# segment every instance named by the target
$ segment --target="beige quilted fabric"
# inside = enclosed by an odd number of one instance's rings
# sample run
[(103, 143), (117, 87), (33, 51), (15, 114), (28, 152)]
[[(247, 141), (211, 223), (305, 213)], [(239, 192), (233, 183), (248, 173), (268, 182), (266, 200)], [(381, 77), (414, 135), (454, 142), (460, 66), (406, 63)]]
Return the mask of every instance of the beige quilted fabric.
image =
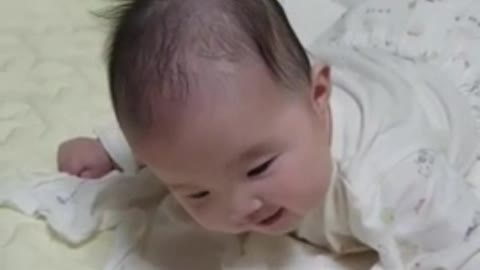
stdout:
[[(90, 135), (93, 126), (108, 121), (112, 117), (108, 101), (102, 60), (104, 35), (107, 25), (89, 13), (98, 9), (109, 1), (91, 0), (24, 0), (18, 1), (0, 0), (0, 181), (22, 181), (25, 174), (35, 171), (53, 172), (55, 168), (55, 150), (59, 142), (65, 138), (77, 135)], [(109, 251), (109, 235), (104, 235), (83, 249), (71, 249), (58, 242), (46, 230), (44, 224), (23, 217), (10, 211), (0, 209), (0, 270), (35, 270), (69, 269), (76, 270), (101, 269)]]

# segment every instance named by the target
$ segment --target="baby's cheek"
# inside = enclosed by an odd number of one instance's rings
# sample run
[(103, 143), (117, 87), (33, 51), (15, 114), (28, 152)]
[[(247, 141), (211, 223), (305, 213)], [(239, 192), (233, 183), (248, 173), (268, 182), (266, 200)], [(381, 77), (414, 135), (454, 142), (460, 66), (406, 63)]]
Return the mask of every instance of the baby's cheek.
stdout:
[(204, 222), (205, 218), (208, 214), (208, 208), (204, 203), (203, 205), (197, 204), (192, 204), (187, 207), (188, 209), (187, 211), (189, 212), (191, 216), (200, 221)]
[(187, 214), (198, 223), (201, 225), (202, 221), (203, 212), (205, 211), (203, 207), (202, 206), (192, 202), (190, 202), (183, 200), (179, 200), (179, 202), (182, 207)]
[(314, 170), (308, 170), (307, 168), (303, 168), (303, 170), (300, 170), (296, 173), (291, 174), (290, 179), (285, 185), (285, 187), (288, 192), (287, 196), (290, 201), (292, 208), (296, 210), (296, 213), (303, 214), (318, 206), (322, 199), (325, 193), (325, 181), (323, 180), (324, 176)]
[(303, 180), (303, 176), (300, 174), (292, 172), (286, 172), (280, 176), (275, 179), (270, 187), (270, 192), (275, 195), (277, 200), (283, 201), (285, 203), (294, 204), (300, 200), (302, 196), (304, 196), (306, 191), (308, 191), (311, 187)]
[(224, 223), (226, 219), (225, 217), (222, 217), (220, 209), (218, 209), (218, 203), (213, 202), (209, 201), (211, 202), (207, 202), (200, 204), (191, 206), (189, 210), (190, 215), (203, 227), (210, 230), (221, 231), (225, 230), (225, 225)]

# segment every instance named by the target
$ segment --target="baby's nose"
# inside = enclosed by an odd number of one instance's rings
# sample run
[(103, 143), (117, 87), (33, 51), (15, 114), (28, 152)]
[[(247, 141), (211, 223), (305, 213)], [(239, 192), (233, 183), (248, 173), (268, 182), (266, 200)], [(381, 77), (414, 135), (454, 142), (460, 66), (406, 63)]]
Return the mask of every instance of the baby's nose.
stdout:
[(254, 199), (249, 202), (241, 203), (237, 205), (231, 213), (231, 218), (233, 222), (237, 224), (244, 225), (251, 223), (262, 209), (263, 205), (262, 201), (258, 199)]

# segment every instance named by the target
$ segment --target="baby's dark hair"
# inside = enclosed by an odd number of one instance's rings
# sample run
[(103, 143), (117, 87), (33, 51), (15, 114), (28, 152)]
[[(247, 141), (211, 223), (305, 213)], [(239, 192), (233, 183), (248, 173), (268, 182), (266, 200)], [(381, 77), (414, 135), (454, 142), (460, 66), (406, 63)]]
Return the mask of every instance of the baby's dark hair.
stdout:
[(155, 111), (161, 104), (157, 100), (182, 100), (188, 97), (194, 82), (189, 70), (192, 57), (202, 57), (215, 60), (240, 61), (246, 57), (255, 57), (263, 62), (268, 69), (273, 79), (286, 88), (293, 90), (310, 82), (310, 64), (306, 52), (292, 28), (282, 7), (276, 0), (124, 0), (113, 9), (109, 17), (114, 19), (115, 24), (109, 45), (108, 58), (108, 75), (111, 98), (116, 116), (121, 126), (142, 130), (150, 128), (155, 118)]

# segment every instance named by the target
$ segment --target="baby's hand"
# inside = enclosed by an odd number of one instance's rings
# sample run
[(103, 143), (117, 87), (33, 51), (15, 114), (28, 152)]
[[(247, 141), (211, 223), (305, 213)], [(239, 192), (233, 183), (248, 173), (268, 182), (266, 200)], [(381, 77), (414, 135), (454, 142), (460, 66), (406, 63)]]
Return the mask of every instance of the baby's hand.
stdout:
[(57, 155), (58, 170), (63, 172), (83, 178), (88, 178), (92, 179), (104, 176), (115, 169), (115, 164), (112, 160), (107, 152), (98, 140), (91, 138), (73, 138), (75, 139), (68, 140), (62, 143), (59, 147)]

